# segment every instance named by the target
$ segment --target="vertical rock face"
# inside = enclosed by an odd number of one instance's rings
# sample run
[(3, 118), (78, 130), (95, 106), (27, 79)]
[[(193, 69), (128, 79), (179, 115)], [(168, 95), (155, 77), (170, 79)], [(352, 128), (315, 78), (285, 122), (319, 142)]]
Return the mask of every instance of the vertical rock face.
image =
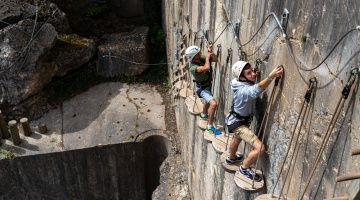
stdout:
[(104, 44), (98, 47), (98, 63), (97, 67), (99, 75), (106, 77), (114, 77), (122, 75), (130, 76), (134, 75), (138, 75), (148, 68), (148, 66), (141, 63), (148, 63), (148, 27), (141, 27), (137, 28), (131, 32), (114, 34), (105, 36), (105, 40)]
[[(35, 25), (34, 20), (24, 20), (16, 24), (12, 25), (0, 30), (0, 66), (1, 78), (0, 82), (1, 88), (1, 103), (7, 102), (13, 105), (18, 103), (22, 100), (40, 91), (44, 84), (48, 83), (56, 70), (44, 65), (42, 69), (36, 65), (39, 58), (45, 54), (55, 44), (57, 33), (55, 29), (51, 24)], [(33, 29), (35, 30), (33, 37), (31, 37)]]
[[(358, 50), (359, 34), (355, 31), (349, 33), (322, 65), (311, 71), (301, 70), (299, 66), (310, 69), (320, 63), (344, 34), (357, 26), (359, 2), (355, 1), (343, 3), (338, 2), (296, 1), (257, 2), (253, 1), (224, 1), (220, 0), (202, 1), (163, 1), (165, 14), (164, 21), (167, 37), (168, 60), (174, 64), (169, 70), (171, 81), (177, 78), (175, 73), (180, 69), (176, 64), (183, 49), (191, 45), (200, 45), (201, 41), (193, 32), (209, 30), (210, 40), (220, 37), (216, 44), (221, 44), (220, 60), (215, 70), (214, 95), (219, 103), (216, 119), (219, 124), (224, 126), (224, 117), (230, 109), (232, 96), (230, 84), (232, 78), (231, 65), (240, 59), (240, 50), (244, 51), (247, 56), (246, 60), (254, 67), (256, 58), (263, 60), (260, 68), (263, 78), (276, 66), (282, 64), (286, 67), (280, 88), (280, 92), (275, 95), (275, 102), (271, 108), (265, 134), (265, 141), (268, 154), (261, 159), (261, 165), (265, 172), (267, 187), (265, 192), (271, 192), (289, 144), (289, 140), (292, 134), (310, 78), (317, 77), (319, 85), (311, 111), (303, 125), (299, 142), (300, 149), (289, 191), (285, 191), (289, 197), (295, 197), (302, 190), (311, 170), (338, 101), (341, 97), (341, 92), (350, 74), (351, 66), (357, 66), (360, 59)], [(360, 100), (357, 93), (347, 100), (324, 152), (321, 156), (321, 161), (304, 197), (311, 199), (320, 199), (347, 195), (351, 198), (359, 198), (360, 191), (359, 180), (340, 183), (335, 183), (335, 176), (350, 173), (360, 170), (360, 157), (350, 157), (350, 150), (358, 146), (359, 136), (356, 132), (360, 129)], [(230, 174), (223, 171), (219, 165), (218, 156), (203, 143), (198, 129), (195, 130), (196, 120), (187, 114), (182, 100), (176, 100), (179, 132), (183, 140), (184, 158), (187, 163), (189, 182), (191, 194), (194, 199), (252, 199), (257, 195), (250, 195), (236, 188)], [(286, 32), (289, 40), (285, 42), (273, 16), (267, 17), (272, 11), (280, 18), (285, 7), (291, 13)], [(240, 22), (239, 33), (235, 39), (233, 27), (226, 27), (230, 19), (233, 24)], [(271, 85), (261, 98), (265, 107), (268, 102)], [(260, 124), (263, 114), (260, 110), (256, 115), (255, 124)], [(252, 37), (263, 23), (264, 25), (256, 36)], [(244, 44), (253, 38), (248, 44), (239, 48), (239, 43)], [(203, 166), (199, 159), (207, 163)], [(275, 191), (279, 193), (279, 184)], [(293, 51), (289, 51), (289, 44)], [(292, 52), (296, 58), (294, 62)], [(281, 179), (281, 184), (285, 181)]]

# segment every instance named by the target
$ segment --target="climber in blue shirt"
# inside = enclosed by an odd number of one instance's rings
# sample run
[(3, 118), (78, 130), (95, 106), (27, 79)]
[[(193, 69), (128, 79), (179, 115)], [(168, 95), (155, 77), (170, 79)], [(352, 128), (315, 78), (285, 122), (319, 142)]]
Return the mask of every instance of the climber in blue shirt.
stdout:
[(247, 177), (256, 181), (261, 181), (261, 177), (253, 171), (250, 167), (253, 163), (255, 163), (259, 154), (263, 154), (265, 150), (264, 146), (262, 143), (249, 127), (251, 123), (255, 110), (255, 106), (256, 100), (260, 93), (264, 91), (270, 84), (273, 79), (282, 75), (283, 71), (282, 67), (277, 67), (268, 75), (269, 76), (255, 85), (255, 81), (257, 73), (253, 71), (250, 64), (244, 61), (238, 61), (232, 66), (232, 70), (235, 77), (231, 82), (231, 87), (234, 94), (233, 101), (230, 113), (226, 116), (226, 122), (229, 131), (235, 134), (230, 144), (229, 155), (225, 160), (226, 163), (231, 164), (243, 161), (243, 154), (235, 154), (242, 139), (243, 140), (254, 148), (248, 155), (246, 159), (243, 162), (239, 169), (240, 173)]

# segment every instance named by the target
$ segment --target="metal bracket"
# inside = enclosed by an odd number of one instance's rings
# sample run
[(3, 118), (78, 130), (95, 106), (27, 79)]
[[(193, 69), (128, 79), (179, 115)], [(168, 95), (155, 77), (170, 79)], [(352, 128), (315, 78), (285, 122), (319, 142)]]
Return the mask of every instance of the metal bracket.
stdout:
[(227, 60), (226, 58), (227, 62), (228, 63), (230, 59), (230, 58), (232, 55), (233, 50), (230, 48), (228, 50)]
[(235, 24), (235, 33), (237, 37), (239, 37), (240, 31), (240, 21), (239, 18)]
[(310, 79), (309, 82), (309, 87), (304, 97), (305, 99), (308, 103), (310, 102), (312, 93), (314, 89), (315, 84), (317, 84), (317, 80), (316, 77), (314, 77)]
[(207, 41), (209, 41), (209, 30), (205, 30), (204, 33), (204, 35)]
[(345, 100), (346, 98), (347, 100), (349, 93), (350, 95), (350, 90), (352, 86), (355, 81), (356, 77), (359, 73), (359, 68), (353, 68), (351, 71), (351, 73), (350, 77), (348, 81), (343, 89), (342, 94)]
[(188, 24), (189, 24), (189, 15), (185, 15), (185, 19)]
[(288, 23), (289, 15), (289, 11), (285, 8), (284, 7), (283, 13), (281, 19), (281, 25), (284, 31), (286, 32), (287, 27)]

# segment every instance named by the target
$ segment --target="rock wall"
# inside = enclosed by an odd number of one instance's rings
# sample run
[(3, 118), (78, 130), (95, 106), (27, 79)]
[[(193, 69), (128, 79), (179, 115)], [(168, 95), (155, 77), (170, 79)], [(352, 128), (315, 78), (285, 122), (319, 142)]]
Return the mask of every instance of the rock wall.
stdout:
[[(184, 101), (180, 98), (175, 98), (174, 102), (177, 107), (177, 116), (179, 132), (182, 138), (183, 156), (187, 164), (190, 189), (193, 199), (252, 199), (258, 194), (271, 191), (279, 171), (281, 162), (284, 158), (295, 123), (299, 115), (301, 105), (310, 77), (317, 77), (318, 87), (308, 120), (302, 131), (301, 144), (289, 195), (297, 197), (301, 186), (303, 188), (323, 139), (338, 102), (341, 97), (341, 92), (350, 75), (351, 67), (359, 67), (359, 33), (355, 29), (345, 37), (327, 58), (328, 54), (343, 35), (360, 24), (358, 9), (360, 5), (358, 1), (339, 2), (295, 1), (242, 1), (214, 0), (204, 1), (172, 0), (163, 2), (164, 16), (164, 26), (167, 33), (167, 51), (168, 61), (173, 64), (169, 67), (171, 83), (177, 78), (182, 49), (192, 44), (201, 45), (201, 37), (206, 31), (211, 42), (220, 35), (215, 45), (221, 44), (221, 59), (215, 71), (214, 94), (218, 100), (217, 123), (223, 125), (224, 117), (229, 110), (232, 96), (229, 83), (232, 79), (231, 66), (240, 58), (241, 50), (245, 53), (247, 61), (254, 67), (257, 59), (263, 60), (259, 66), (263, 78), (277, 65), (284, 65), (285, 71), (280, 88), (280, 92), (276, 94), (274, 104), (271, 108), (269, 120), (265, 133), (265, 141), (268, 153), (261, 159), (261, 166), (264, 170), (266, 178), (266, 189), (256, 194), (249, 194), (236, 187), (233, 181), (233, 175), (224, 171), (220, 166), (219, 155), (207, 144), (203, 142), (202, 133), (196, 126), (196, 119), (187, 113)], [(351, 199), (359, 199), (360, 184), (359, 180), (348, 181), (340, 183), (335, 182), (336, 176), (354, 173), (360, 170), (360, 157), (351, 156), (351, 150), (359, 148), (360, 112), (360, 104), (359, 93), (352, 93), (346, 102), (323, 154), (320, 165), (305, 195), (307, 199), (320, 199), (346, 195)], [(285, 7), (289, 12), (289, 19), (286, 30), (287, 38), (284, 39), (274, 17), (268, 15), (273, 12), (280, 19)], [(272, 85), (259, 99), (259, 110), (253, 125), (256, 129), (262, 118), (264, 109), (268, 103), (268, 98)], [(238, 39), (234, 37), (235, 22), (240, 22)], [(315, 69), (307, 71), (300, 68), (312, 68), (319, 64), (326, 57), (325, 62)], [(228, 20), (232, 22), (232, 26), (226, 27)], [(355, 84), (357, 89), (360, 83), (356, 80)], [(253, 34), (262, 26), (257, 35)], [(207, 44), (203, 40), (203, 48)], [(280, 181), (282, 186), (284, 175)], [(182, 47), (183, 37), (185, 42)]]
[(76, 150), (31, 156), (18, 157), (13, 160), (0, 160), (0, 199), (135, 199), (150, 199), (152, 193), (159, 183), (159, 167), (168, 154), (170, 146), (169, 141), (163, 137), (159, 136), (152, 136), (139, 143), (126, 143)]

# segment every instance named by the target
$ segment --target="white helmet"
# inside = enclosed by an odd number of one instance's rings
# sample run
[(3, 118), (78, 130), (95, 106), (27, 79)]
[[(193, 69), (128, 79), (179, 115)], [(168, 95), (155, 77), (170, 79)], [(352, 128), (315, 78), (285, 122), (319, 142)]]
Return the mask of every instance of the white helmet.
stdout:
[(187, 48), (185, 52), (186, 56), (189, 61), (193, 61), (192, 60), (197, 53), (200, 52), (200, 48), (196, 46), (191, 46)]
[(232, 68), (233, 76), (237, 79), (239, 79), (240, 75), (241, 75), (242, 71), (247, 64), (249, 64), (248, 62), (242, 61), (237, 61), (237, 62), (233, 64)]

